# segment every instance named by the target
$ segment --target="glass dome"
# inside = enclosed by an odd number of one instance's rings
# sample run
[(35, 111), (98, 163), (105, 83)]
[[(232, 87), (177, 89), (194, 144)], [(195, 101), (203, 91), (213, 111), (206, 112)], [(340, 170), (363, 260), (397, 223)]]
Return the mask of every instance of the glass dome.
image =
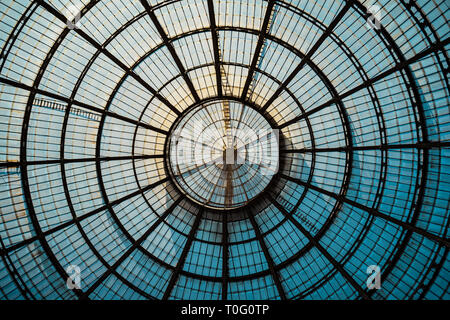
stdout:
[(269, 122), (256, 110), (236, 101), (221, 100), (196, 106), (190, 110), (175, 123), (167, 138), (168, 142), (167, 154), (169, 171), (175, 184), (179, 186), (181, 192), (200, 205), (214, 209), (229, 210), (245, 206), (266, 188), (278, 169), (279, 151), (279, 143), (277, 132), (271, 127)]
[[(105, 0), (1, 0), (0, 9), (0, 299), (449, 299), (450, 100), (449, 88), (449, 4), (445, 0), (423, 1), (384, 0), (380, 1), (334, 0), (293, 1), (233, 0)], [(372, 275), (380, 276), (381, 287), (369, 281)]]

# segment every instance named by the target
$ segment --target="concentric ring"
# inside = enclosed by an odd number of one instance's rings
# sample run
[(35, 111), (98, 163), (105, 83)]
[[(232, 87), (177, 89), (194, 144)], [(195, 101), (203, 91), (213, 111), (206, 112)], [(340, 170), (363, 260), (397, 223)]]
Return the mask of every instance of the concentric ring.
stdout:
[[(378, 7), (364, 1), (310, 1), (306, 3), (283, 1), (113, 1), (107, 2), (90, 1), (83, 8), (71, 2), (24, 1), (1, 4), (0, 117), (2, 122), (0, 210), (1, 298), (254, 299), (365, 299), (448, 298), (448, 231), (449, 224), (448, 151), (449, 60), (447, 55), (449, 10), (446, 2), (381, 1)], [(275, 170), (260, 175), (263, 165), (249, 157), (262, 151), (259, 134), (254, 150), (247, 134), (236, 131), (241, 124), (249, 131), (271, 129), (280, 131)], [(202, 119), (208, 140), (198, 162), (187, 163), (177, 148), (180, 137), (200, 143), (192, 121)], [(380, 266), (383, 283), (381, 291), (367, 288), (367, 268), (372, 265)], [(82, 287), (69, 289), (65, 284), (74, 264), (83, 271)], [(199, 150), (188, 144), (188, 153)]]
[(262, 192), (270, 182), (278, 169), (279, 155), (278, 137), (266, 119), (255, 110), (238, 102), (226, 100), (197, 105), (177, 121), (169, 136), (168, 161), (172, 179), (186, 195), (201, 205), (214, 209), (225, 210), (234, 209), (245, 205)]

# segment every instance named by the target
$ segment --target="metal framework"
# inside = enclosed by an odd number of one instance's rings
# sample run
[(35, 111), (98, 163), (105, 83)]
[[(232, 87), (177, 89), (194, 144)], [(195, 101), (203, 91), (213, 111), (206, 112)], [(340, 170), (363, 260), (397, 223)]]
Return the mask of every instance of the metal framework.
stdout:
[[(200, 297), (227, 300), (254, 297), (289, 299), (311, 297), (365, 299), (400, 298), (449, 298), (448, 281), (442, 275), (448, 268), (449, 202), (441, 197), (450, 193), (443, 180), (448, 174), (448, 133), (439, 114), (448, 115), (448, 107), (437, 110), (438, 100), (449, 102), (448, 59), (446, 48), (450, 43), (449, 36), (430, 21), (425, 8), (414, 2), (394, 1), (423, 37), (424, 46), (416, 49), (392, 37), (393, 23), (381, 23), (380, 28), (371, 31), (371, 41), (382, 47), (389, 63), (377, 69), (368, 69), (344, 30), (370, 18), (372, 13), (358, 0), (346, 0), (329, 10), (322, 21), (307, 9), (282, 1), (256, 1), (254, 15), (258, 26), (227, 21), (226, 14), (234, 16), (235, 6), (250, 6), (236, 0), (232, 5), (219, 1), (207, 0), (189, 4), (182, 1), (162, 1), (154, 6), (143, 0), (131, 19), (116, 26), (103, 39), (83, 27), (70, 29), (62, 9), (42, 0), (34, 0), (24, 6), (20, 18), (9, 29), (0, 57), (0, 102), (2, 123), (16, 118), (5, 111), (4, 102), (23, 103), (19, 130), (2, 129), (7, 141), (18, 138), (18, 153), (10, 152), (7, 142), (1, 146), (0, 177), (5, 176), (7, 189), (1, 191), (0, 222), (6, 224), (0, 233), (1, 268), (7, 269), (9, 279), (1, 279), (3, 288), (13, 282), (15, 290), (0, 289), (0, 298), (40, 299), (45, 289), (32, 285), (20, 260), (21, 250), (38, 246), (42, 252), (36, 259), (38, 265), (48, 263), (55, 272), (47, 278), (56, 298), (102, 299), (114, 291), (109, 279), (128, 289), (126, 297), (151, 299), (194, 298), (194, 286)], [(243, 207), (226, 211), (201, 206), (180, 189), (167, 165), (169, 137), (176, 122), (194, 108), (216, 100), (223, 101), (225, 127), (231, 131), (230, 103), (236, 102), (255, 110), (281, 133), (279, 172), (262, 192)], [(31, 81), (14, 75), (15, 68), (8, 65), (14, 54), (20, 55), (21, 36), (33, 19), (42, 19), (60, 31), (39, 62), (39, 67)], [(98, 263), (94, 278), (87, 287), (68, 291), (63, 286), (69, 278), (56, 237), (72, 228)], [(382, 266), (382, 279), (391, 285), (382, 293), (367, 289), (353, 266), (366, 254), (369, 238), (381, 225), (387, 229), (384, 257), (378, 259)], [(80, 41), (90, 49), (68, 94), (47, 85), (62, 72), (52, 68), (71, 41)], [(57, 168), (64, 208), (54, 207), (55, 212), (66, 211), (56, 223), (43, 222), (39, 200), (39, 168)], [(115, 47), (132, 28), (144, 28), (151, 24), (157, 41), (137, 57), (127, 60), (125, 49)], [(28, 234), (9, 236), (6, 213), (18, 207), (11, 182), (17, 174), (26, 215)], [(289, 284), (310, 257), (313, 247), (332, 265), (332, 270), (306, 283)], [(40, 122), (60, 128), (55, 156), (41, 155), (33, 135), (38, 136)], [(89, 207), (81, 203), (73, 188), (74, 173), (80, 166), (87, 168), (83, 176), (94, 175), (95, 188), (90, 180), (86, 187), (99, 195)], [(92, 84), (92, 75), (104, 57), (110, 65), (111, 88), (99, 78), (95, 90), (109, 90), (104, 99), (100, 94), (91, 99), (85, 83)], [(92, 150), (80, 141), (88, 151), (83, 155), (68, 154), (68, 140), (93, 126)], [(402, 284), (400, 262), (411, 261), (408, 266), (419, 269), (417, 284)], [(358, 233), (347, 247), (334, 229), (344, 220)], [(277, 251), (275, 234), (287, 228), (291, 225), (304, 236), (295, 242), (288, 233), (277, 241), (292, 241)], [(409, 189), (403, 195), (402, 181), (391, 181), (392, 162), (400, 169), (396, 179), (402, 178), (401, 169), (410, 172)], [(346, 66), (331, 70), (326, 65), (328, 51), (345, 58)], [(80, 21), (91, 19), (102, 2), (90, 1), (81, 11)], [(94, 218), (109, 224), (100, 241), (95, 235)], [(165, 75), (162, 69), (146, 76), (154, 61), (169, 61)], [(345, 68), (358, 77), (357, 83), (339, 83)], [(105, 245), (108, 231), (117, 234), (117, 252)], [(138, 267), (162, 281), (139, 280)], [(291, 19), (304, 23), (309, 31), (289, 29)], [(295, 37), (308, 39), (299, 44), (283, 33), (284, 28)], [(395, 115), (389, 105), (405, 104), (404, 110)], [(403, 112), (408, 128), (393, 123)], [(328, 289), (338, 284), (338, 275), (349, 290)], [(363, 126), (369, 122), (374, 138), (366, 138)], [(437, 81), (428, 79), (426, 67), (434, 68)], [(342, 253), (337, 253), (330, 244), (334, 239), (341, 244)], [(437, 83), (442, 86), (440, 94), (426, 89)], [(254, 283), (264, 278), (268, 287), (262, 289)], [(126, 102), (127, 94), (135, 97), (134, 106)], [(365, 105), (371, 110), (369, 117), (359, 105)], [(147, 215), (156, 217), (146, 227)], [(0, 7), (5, 13), (15, 5)], [(255, 252), (251, 246), (259, 246), (263, 252)], [(194, 250), (204, 248), (204, 257)], [(144, 246), (145, 241), (154, 243), (154, 247)], [(207, 251), (220, 252), (218, 258)], [(239, 58), (239, 52), (244, 52), (247, 58)], [(385, 87), (390, 80), (393, 88)]]

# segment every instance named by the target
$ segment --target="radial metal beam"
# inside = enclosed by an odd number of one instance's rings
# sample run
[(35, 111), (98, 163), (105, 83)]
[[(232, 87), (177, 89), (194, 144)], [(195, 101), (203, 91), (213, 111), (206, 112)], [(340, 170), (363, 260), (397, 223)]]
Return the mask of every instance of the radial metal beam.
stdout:
[(275, 4), (275, 1), (269, 0), (266, 10), (263, 22), (258, 39), (255, 50), (250, 67), (248, 73), (244, 87), (242, 92), (241, 99), (246, 100), (248, 90), (250, 86), (261, 52), (267, 33), (269, 25), (270, 19), (272, 15), (273, 8)]
[(388, 221), (394, 224), (402, 227), (407, 230), (417, 233), (446, 247), (450, 247), (450, 243), (448, 239), (444, 239), (425, 230), (417, 227), (406, 222), (397, 219), (372, 208), (366, 206), (345, 197), (305, 182), (299, 179), (288, 176), (284, 174), (280, 174), (280, 178), (281, 177), (285, 179), (296, 183), (310, 189), (326, 195), (335, 199), (339, 201), (344, 202), (350, 205), (365, 211), (370, 214)]
[[(77, 158), (69, 159), (71, 158), (55, 159), (42, 160), (30, 161), (26, 161), (24, 165), (26, 166), (39, 165), (47, 165), (65, 163), (65, 164), (70, 163), (98, 162), (105, 161), (110, 161), (133, 160), (138, 160), (151, 159), (162, 158), (165, 156), (162, 154), (155, 155), (142, 155), (120, 156), (110, 156), (95, 158)], [(18, 167), (22, 165), (22, 163), (18, 161), (16, 162), (8, 161), (10, 162), (0, 162), (0, 168), (11, 167)]]
[[(415, 291), (416, 295), (418, 290), (422, 289), (422, 293), (419, 296), (418, 300), (424, 300), (427, 293), (433, 285), (434, 284), (436, 279), (443, 267), (445, 262), (447, 262), (449, 250), (449, 248), (445, 248), (439, 263), (436, 263), (435, 258), (430, 267), (428, 271), (429, 273), (430, 269), (434, 269), (432, 276), (428, 278), (426, 275), (423, 279), (423, 281), (428, 280), (428, 283), (424, 284), (423, 282), (419, 285)], [(442, 293), (441, 300), (446, 293), (445, 291)], [(410, 296), (414, 298), (414, 294)], [(438, 255), (438, 253), (435, 254)], [(447, 227), (448, 229), (448, 224)], [(439, 249), (438, 252), (440, 251)]]
[(254, 230), (257, 239), (260, 245), (268, 265), (271, 274), (280, 296), (281, 300), (286, 300), (286, 295), (279, 276), (276, 270), (274, 261), (271, 256), (265, 243), (258, 225), (254, 216), (250, 209), (247, 209), (246, 212), (249, 219)]
[(315, 43), (291, 74), (287, 77), (283, 83), (267, 101), (261, 109), (261, 112), (265, 112), (267, 109), (296, 76), (319, 48), (330, 35), (334, 29), (348, 11), (352, 5), (347, 1), (342, 9), (337, 15), (317, 41)]
[(140, 0), (141, 4), (143, 5), (156, 28), (165, 45), (168, 49), (173, 59), (179, 70), (190, 90), (196, 102), (200, 100), (198, 95), (193, 84), (186, 71), (176, 51), (169, 39), (164, 29), (161, 24), (158, 20), (154, 12), (150, 6), (147, 0)]
[(325, 256), (327, 260), (331, 262), (333, 265), (339, 272), (353, 287), (364, 299), (369, 300), (370, 298), (367, 294), (362, 288), (345, 269), (344, 266), (331, 256), (331, 255), (312, 235), (309, 231), (305, 228), (285, 210), (285, 208), (278, 203), (268, 192), (267, 194), (269, 199), (282, 214), (304, 234), (313, 245)]
[(440, 50), (444, 50), (445, 46), (450, 45), (450, 37), (443, 41), (434, 43), (431, 47), (422, 51), (414, 56), (408, 59), (397, 64), (393, 67), (379, 74), (357, 86), (318, 106), (313, 108), (305, 113), (298, 116), (282, 124), (277, 127), (278, 129), (282, 129), (323, 109), (346, 98), (363, 89), (373, 85), (374, 83), (407, 67), (411, 64), (419, 61), (425, 57)]
[[(106, 47), (100, 44), (94, 39), (79, 28), (75, 28), (74, 31), (86, 41), (92, 45), (95, 48), (102, 53), (122, 69), (130, 76), (155, 96), (175, 113), (180, 116), (180, 111), (174, 106), (156, 90), (119, 59), (114, 55), (106, 49)], [(50, 13), (66, 25), (68, 19), (50, 4), (42, 0), (36, 0), (38, 4), (44, 8)]]
[(407, 149), (437, 149), (441, 148), (450, 147), (450, 141), (431, 141), (429, 142), (422, 142), (403, 144), (380, 145), (366, 146), (341, 147), (319, 148), (310, 148), (290, 149), (280, 150), (281, 153), (298, 153), (305, 154), (303, 153), (336, 152), (351, 152), (355, 151), (376, 150), (384, 150)]
[(188, 254), (195, 237), (195, 235), (198, 229), (203, 215), (204, 209), (205, 208), (201, 207), (195, 218), (195, 219), (188, 236), (185, 245), (178, 261), (175, 269), (171, 276), (163, 297), (163, 300), (167, 300), (170, 296), (175, 285), (179, 277), (181, 271), (183, 267)]
[(228, 295), (229, 261), (229, 242), (228, 219), (228, 215), (226, 212), (222, 214), (222, 251), (222, 300), (228, 300)]
[(225, 193), (224, 197), (225, 199), (224, 203), (226, 207), (230, 207), (233, 203), (233, 197), (234, 193), (233, 184), (233, 165), (227, 164), (226, 165), (224, 161), (224, 168), (222, 172), (224, 184), (225, 184)]
[(214, 56), (214, 63), (216, 75), (217, 88), (219, 97), (223, 96), (223, 90), (221, 76), (220, 60), (219, 45), (218, 34), (215, 17), (214, 5), (213, 0), (208, 0), (208, 9), (209, 15), (212, 40)]
[(86, 298), (110, 275), (140, 246), (142, 242), (148, 238), (152, 232), (156, 230), (156, 229), (168, 216), (177, 207), (180, 202), (184, 197), (182, 194), (170, 207), (166, 209), (164, 213), (158, 218), (156, 222), (153, 223), (149, 229), (142, 234), (142, 236), (137, 239), (122, 255), (106, 272), (104, 272), (88, 290), (86, 290), (82, 298)]

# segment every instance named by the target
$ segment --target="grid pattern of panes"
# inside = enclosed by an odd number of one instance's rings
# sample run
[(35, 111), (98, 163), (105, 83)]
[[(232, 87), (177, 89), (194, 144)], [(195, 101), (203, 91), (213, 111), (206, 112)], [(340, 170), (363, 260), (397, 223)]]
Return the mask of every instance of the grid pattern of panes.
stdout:
[[(449, 260), (450, 136), (448, 60), (450, 8), (446, 0), (386, 0), (374, 1), (352, 0), (274, 1), (252, 0), (107, 0), (3, 0), (0, 4), (0, 299), (385, 299), (449, 299)], [(168, 172), (165, 147), (170, 128), (189, 107), (223, 98), (255, 108), (280, 132), (280, 167), (269, 188), (244, 206), (226, 213), (203, 207), (179, 191)], [(382, 283), (381, 290), (369, 290), (366, 285), (368, 265), (380, 266)], [(66, 284), (71, 264), (81, 268), (81, 288), (70, 291)]]

